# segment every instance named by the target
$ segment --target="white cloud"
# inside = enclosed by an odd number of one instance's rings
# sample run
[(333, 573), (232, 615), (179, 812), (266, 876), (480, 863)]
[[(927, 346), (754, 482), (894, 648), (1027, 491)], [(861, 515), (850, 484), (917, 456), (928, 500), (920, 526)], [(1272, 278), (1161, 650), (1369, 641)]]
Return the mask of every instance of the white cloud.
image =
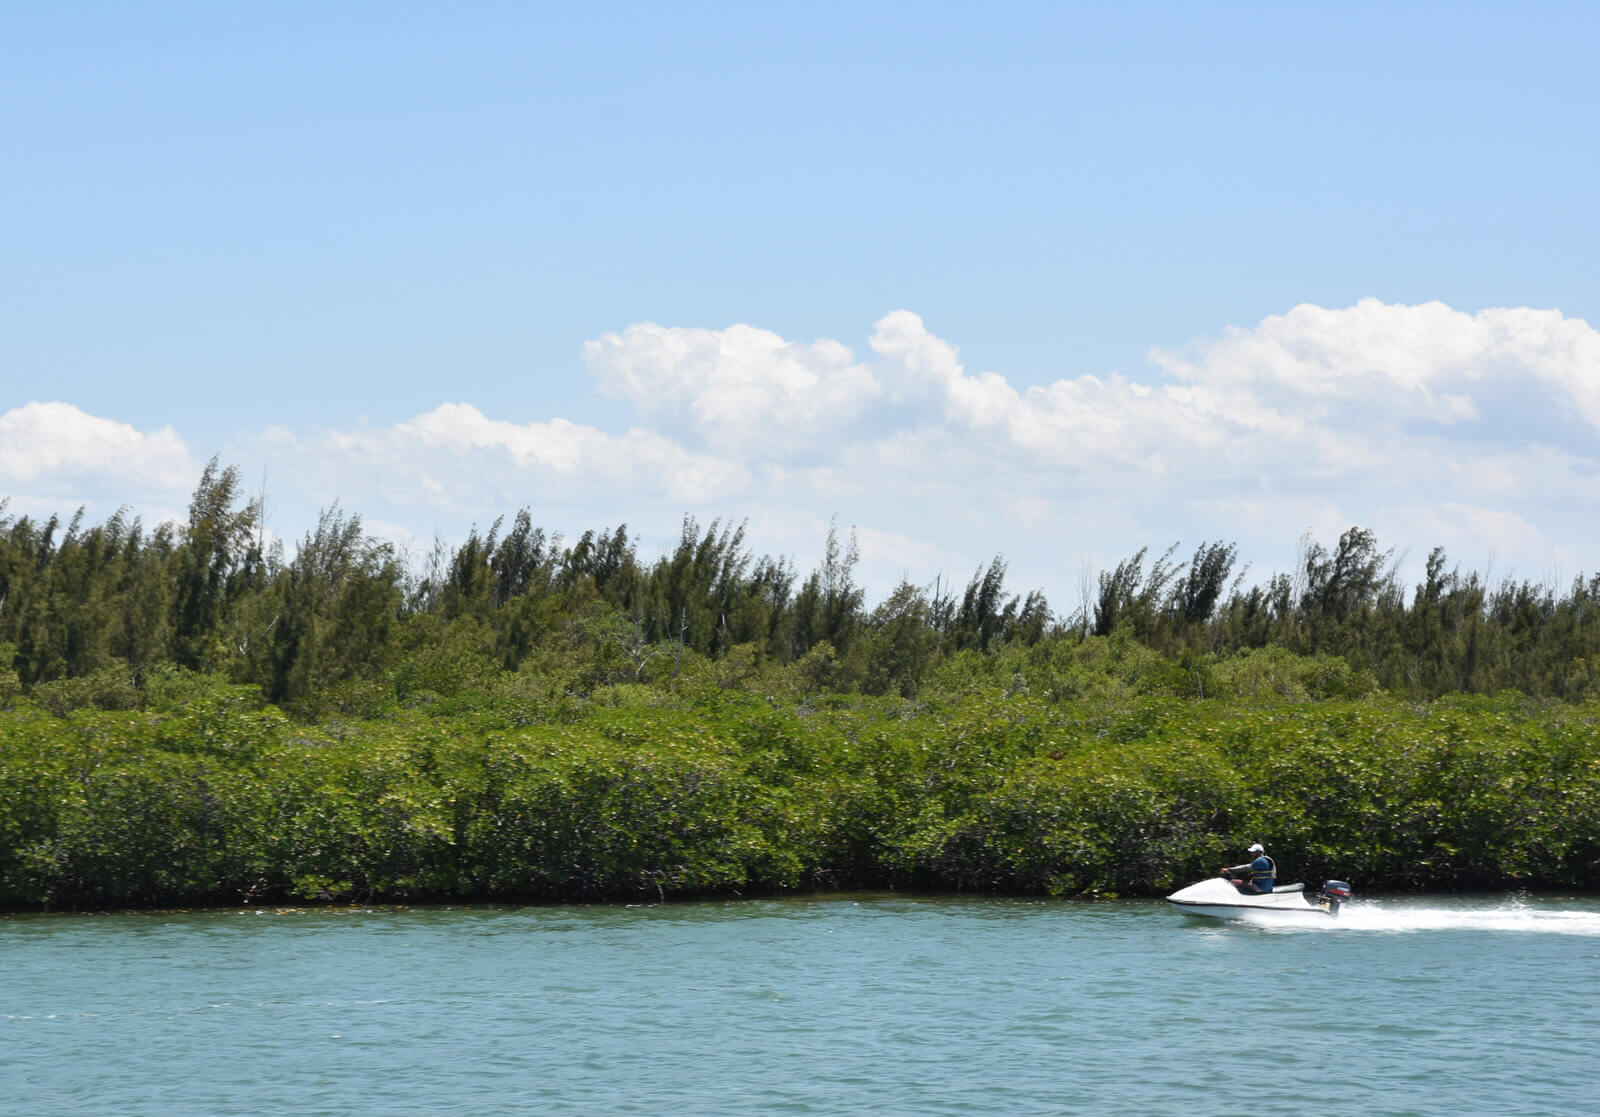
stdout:
[(919, 394), (942, 418), (939, 429), (984, 445), (990, 458), (1013, 458), (1034, 467), (1094, 476), (1110, 468), (1153, 477), (1197, 469), (1213, 473), (1247, 462), (1269, 465), (1276, 449), (1306, 438), (1319, 447), (1319, 458), (1348, 467), (1371, 462), (1371, 455), (1358, 444), (1336, 438), (1331, 430), (1313, 429), (1308, 415), (1283, 410), (1224, 383), (1138, 383), (1116, 374), (1106, 378), (1087, 376), (1019, 390), (995, 372), (966, 373), (955, 347), (930, 334), (919, 316), (900, 310), (878, 321), (870, 346), (885, 362), (884, 382), (896, 387), (897, 401)]
[(1087, 376), (1019, 390), (994, 373), (968, 374), (955, 348), (930, 334), (917, 315), (897, 311), (878, 322), (871, 347), (885, 361), (884, 383), (916, 386), (939, 398), (943, 432), (987, 447), (991, 458), (1093, 480), (1112, 469), (1124, 477), (1176, 478), (1234, 485), (1251, 476), (1390, 485), (1407, 475), (1485, 472), (1471, 463), (1488, 453), (1565, 441), (1575, 460), (1593, 458), (1592, 430), (1573, 441), (1571, 418), (1600, 427), (1600, 332), (1554, 311), (1486, 310), (1472, 316), (1436, 303), (1407, 308), (1366, 300), (1342, 311), (1303, 306), (1251, 329), (1228, 329), (1219, 338), (1197, 342), (1185, 357), (1155, 350), (1151, 360), (1166, 377), (1148, 382)]
[(1151, 362), (1181, 381), (1204, 384), (1223, 393), (1253, 394), (1323, 402), (1334, 409), (1348, 407), (1361, 416), (1386, 415), (1448, 424), (1482, 417), (1475, 398), (1489, 382), (1501, 381), (1536, 388), (1539, 394), (1576, 411), (1590, 426), (1600, 430), (1600, 334), (1581, 319), (1568, 319), (1556, 310), (1490, 308), (1471, 314), (1434, 302), (1410, 307), (1366, 298), (1352, 307), (1335, 310), (1304, 304), (1249, 329), (1229, 328), (1218, 338), (1195, 343), (1186, 355), (1159, 349), (1151, 351)]
[(431, 542), (423, 539), (405, 525), (395, 524), (384, 520), (364, 518), (362, 522), (363, 531), (370, 537), (386, 542), (392, 546), (398, 554), (414, 559), (420, 559), (426, 555), (431, 546)]
[(667, 327), (644, 322), (586, 343), (582, 354), (602, 393), (631, 402), (644, 416), (712, 446), (761, 457), (775, 451), (792, 452), (851, 423), (881, 391), (869, 368), (855, 361), (850, 349), (837, 341), (789, 342), (771, 331), (738, 324), (722, 330)]
[(854, 528), (860, 560), (865, 567), (881, 572), (898, 571), (895, 580), (907, 579), (914, 584), (926, 583), (942, 572), (942, 562), (948, 557), (936, 545), (905, 533), (881, 531), (869, 526), (858, 526)]
[(1581, 550), (1555, 539), (1514, 509), (1447, 502), (1439, 504), (1388, 509), (1375, 524), (1377, 530), (1420, 535), (1432, 546), (1443, 546), (1453, 563), (1493, 578), (1506, 577), (1557, 582), (1565, 575), (1577, 574)]
[(102, 489), (118, 489), (125, 499), (170, 489), (192, 487), (198, 476), (198, 467), (172, 426), (145, 433), (128, 424), (88, 413), (71, 404), (60, 402), (31, 402), (0, 415), (0, 494), (20, 494), (36, 489), (48, 494), (70, 490), (90, 500)]
[(469, 403), (448, 403), (388, 428), (327, 431), (285, 444), (279, 431), (255, 450), (357, 490), (375, 490), (397, 505), (414, 502), (441, 508), (479, 508), (492, 503), (570, 503), (601, 492), (630, 493), (642, 500), (671, 500), (686, 505), (732, 497), (749, 485), (749, 472), (738, 462), (691, 451), (654, 432), (636, 428), (619, 437), (562, 419), (524, 424), (491, 419)]
[[(778, 547), (833, 513), (862, 530), (862, 569), (887, 584), (909, 570), (941, 570), (956, 578), (1001, 550), (1017, 570), (1069, 582), (1075, 563), (1066, 546), (1101, 555), (1213, 538), (1237, 539), (1245, 556), (1282, 569), (1305, 530), (1330, 541), (1354, 522), (1393, 529), (1392, 545), (1424, 555), (1434, 543), (1552, 558), (1575, 534), (1573, 509), (1586, 509), (1594, 454), (1540, 443), (1541, 421), (1581, 411), (1597, 370), (1600, 334), (1553, 311), (1496, 309), (1467, 315), (1436, 303), (1411, 308), (1365, 301), (1344, 310), (1304, 307), (1197, 342), (1181, 355), (1154, 353), (1151, 376), (1082, 376), (1030, 387), (963, 365), (959, 350), (907, 309), (882, 315), (869, 335), (870, 362), (857, 362), (842, 341), (795, 342), (750, 326), (691, 331), (645, 323), (588, 343), (585, 359), (601, 390), (635, 406), (642, 427), (620, 438), (558, 421), (520, 426), (492, 420), (467, 405), (449, 405), (377, 435), (394, 458), (431, 460), (442, 471), (457, 457), (492, 473), (495, 453), (535, 475), (557, 475), (593, 492), (628, 486), (636, 500), (728, 519), (753, 514), (779, 528)], [(1501, 429), (1509, 394), (1531, 415), (1529, 429)], [(1415, 507), (1438, 507), (1454, 526), (1412, 514)], [(431, 499), (455, 499), (448, 484)]]
[[(1260, 574), (1285, 569), (1304, 530), (1329, 543), (1353, 523), (1377, 528), (1382, 543), (1421, 558), (1438, 542), (1469, 560), (1487, 554), (1536, 572), (1599, 552), (1600, 333), (1555, 311), (1508, 309), (1463, 313), (1437, 303), (1399, 307), (1368, 300), (1340, 310), (1306, 306), (1152, 357), (1150, 369), (1027, 385), (963, 366), (959, 350), (910, 310), (885, 314), (872, 327), (864, 361), (840, 341), (795, 342), (746, 324), (715, 330), (640, 324), (589, 342), (583, 352), (597, 388), (626, 408), (611, 431), (558, 418), (517, 424), (454, 401), (390, 426), (260, 431), (229, 451), (249, 475), (264, 466), (292, 538), (309, 526), (317, 506), (337, 499), (394, 538), (459, 538), (468, 526), (529, 504), (548, 529), (569, 532), (629, 521), (634, 534), (671, 546), (681, 516), (751, 522), (751, 546), (795, 558), (803, 573), (817, 561), (830, 515), (860, 530), (863, 576), (881, 593), (906, 573), (961, 579), (1001, 551), (1015, 577), (1070, 599), (1085, 555), (1102, 564), (1146, 546), (1232, 540)], [(64, 404), (31, 404), (0, 417), (0, 481), (56, 493), (131, 479), (188, 492), (199, 470), (173, 430), (142, 432)]]

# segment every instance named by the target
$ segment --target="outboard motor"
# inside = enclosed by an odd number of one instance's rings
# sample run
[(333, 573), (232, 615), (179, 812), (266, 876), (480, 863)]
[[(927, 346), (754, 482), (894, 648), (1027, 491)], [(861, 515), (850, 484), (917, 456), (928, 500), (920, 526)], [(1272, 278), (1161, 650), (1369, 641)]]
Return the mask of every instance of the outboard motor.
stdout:
[(1351, 899), (1351, 889), (1348, 883), (1336, 880), (1330, 880), (1323, 883), (1321, 906), (1332, 916), (1337, 916), (1343, 902)]

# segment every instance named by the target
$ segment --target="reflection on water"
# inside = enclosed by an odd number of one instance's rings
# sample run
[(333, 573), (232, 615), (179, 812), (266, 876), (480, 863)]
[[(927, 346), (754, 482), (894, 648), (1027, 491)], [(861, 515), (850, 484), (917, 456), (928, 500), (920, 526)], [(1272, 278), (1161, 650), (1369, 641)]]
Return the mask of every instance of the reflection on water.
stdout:
[(1085, 902), (876, 894), (632, 907), (233, 910), (104, 916), (23, 916), (0, 921), (0, 1086), (13, 1112), (231, 1112), (999, 1113), (1590, 1112), (1591, 1052), (1600, 1035), (1600, 904), (1585, 899), (1367, 900), (1346, 907), (1339, 920), (1271, 928), (1193, 920), (1157, 902)]

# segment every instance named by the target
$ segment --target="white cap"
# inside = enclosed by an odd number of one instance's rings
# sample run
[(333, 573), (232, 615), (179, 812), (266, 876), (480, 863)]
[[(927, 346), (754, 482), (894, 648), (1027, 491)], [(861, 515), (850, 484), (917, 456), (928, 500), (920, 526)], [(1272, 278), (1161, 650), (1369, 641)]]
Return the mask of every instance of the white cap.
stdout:
[(1264, 852), (1264, 847), (1259, 843), (1255, 843), (1248, 847), (1248, 852)]

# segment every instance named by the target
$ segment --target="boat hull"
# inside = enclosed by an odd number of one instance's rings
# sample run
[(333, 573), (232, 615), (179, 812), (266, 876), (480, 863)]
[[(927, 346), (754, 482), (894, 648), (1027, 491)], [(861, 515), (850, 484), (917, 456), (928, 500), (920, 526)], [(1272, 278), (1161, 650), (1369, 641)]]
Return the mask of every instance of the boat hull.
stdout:
[(1256, 894), (1240, 893), (1231, 882), (1218, 877), (1196, 883), (1169, 895), (1166, 900), (1177, 910), (1184, 914), (1204, 918), (1273, 921), (1294, 918), (1327, 919), (1333, 912), (1306, 896), (1303, 884), (1286, 885), (1270, 893)]

